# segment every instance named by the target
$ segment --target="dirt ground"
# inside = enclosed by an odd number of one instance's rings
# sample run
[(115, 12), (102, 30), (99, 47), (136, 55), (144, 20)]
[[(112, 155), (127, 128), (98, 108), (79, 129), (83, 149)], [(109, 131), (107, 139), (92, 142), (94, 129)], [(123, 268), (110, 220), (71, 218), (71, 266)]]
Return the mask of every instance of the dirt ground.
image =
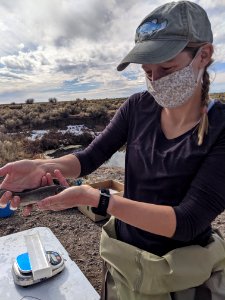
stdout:
[[(30, 217), (23, 217), (20, 208), (11, 218), (0, 219), (0, 236), (8, 235), (17, 232), (29, 229), (35, 227), (49, 227), (60, 241), (71, 257), (79, 267), (97, 291), (100, 293), (102, 276), (101, 270), (102, 268), (102, 262), (99, 255), (99, 241), (101, 232), (101, 228), (105, 221), (95, 223), (81, 213), (77, 208), (74, 208), (59, 212), (42, 212), (34, 209)], [(87, 177), (84, 182), (90, 182), (100, 181), (108, 179), (114, 179), (123, 183), (124, 175), (124, 170), (119, 168), (110, 168), (102, 167)], [(222, 213), (213, 223), (214, 227), (219, 228), (225, 238), (225, 213)]]
[[(102, 272), (102, 262), (99, 253), (99, 243), (101, 231), (101, 227), (106, 221), (102, 221), (95, 223), (81, 213), (77, 208), (74, 208), (59, 212), (47, 212), (39, 211), (34, 209), (29, 217), (23, 217), (21, 209), (17, 210), (13, 217), (7, 218), (0, 218), (0, 236), (3, 236), (36, 227), (48, 227), (57, 237), (71, 257), (75, 262), (97, 291), (99, 294), (101, 289)], [(110, 168), (102, 167), (84, 179), (84, 183), (91, 183), (108, 179), (114, 179), (123, 183), (124, 175), (124, 170), (121, 168)]]

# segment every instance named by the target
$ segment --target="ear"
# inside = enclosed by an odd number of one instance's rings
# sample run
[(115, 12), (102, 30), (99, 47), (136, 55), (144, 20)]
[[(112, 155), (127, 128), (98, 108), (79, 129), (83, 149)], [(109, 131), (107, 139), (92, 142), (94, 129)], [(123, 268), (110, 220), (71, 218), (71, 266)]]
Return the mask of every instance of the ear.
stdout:
[(200, 56), (201, 57), (200, 62), (200, 68), (206, 67), (210, 61), (212, 57), (213, 53), (213, 45), (209, 43), (205, 44), (205, 45), (201, 47), (201, 51)]

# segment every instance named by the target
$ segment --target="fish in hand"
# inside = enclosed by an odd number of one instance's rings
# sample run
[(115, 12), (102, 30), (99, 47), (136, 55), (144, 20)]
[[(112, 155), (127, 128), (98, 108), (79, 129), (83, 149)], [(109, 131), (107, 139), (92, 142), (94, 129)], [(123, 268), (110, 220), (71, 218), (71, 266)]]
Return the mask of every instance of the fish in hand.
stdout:
[[(22, 192), (12, 192), (12, 196), (19, 196), (21, 201), (20, 206), (25, 206), (36, 203), (37, 202), (47, 197), (55, 195), (67, 188), (66, 186), (58, 185), (51, 185), (49, 186), (40, 187), (38, 188), (29, 190), (25, 190)], [(0, 197), (7, 191), (5, 190), (0, 190)]]

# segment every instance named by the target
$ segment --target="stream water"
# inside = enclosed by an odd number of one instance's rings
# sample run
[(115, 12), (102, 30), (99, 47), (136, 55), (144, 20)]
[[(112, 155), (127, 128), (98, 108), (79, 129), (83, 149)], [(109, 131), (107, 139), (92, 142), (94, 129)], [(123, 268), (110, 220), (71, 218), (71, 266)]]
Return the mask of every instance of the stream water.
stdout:
[[(125, 168), (125, 149), (120, 149), (119, 151), (115, 152), (112, 156), (108, 161), (104, 163), (104, 166), (111, 167), (118, 167)], [(45, 152), (45, 155), (50, 157), (53, 158), (60, 157), (64, 155), (68, 154), (74, 151), (74, 150), (79, 151), (79, 146), (74, 145), (74, 146), (67, 147)]]
[(118, 167), (125, 168), (125, 150), (120, 150), (113, 154), (113, 156), (103, 165), (110, 167)]
[[(113, 155), (104, 165), (110, 167), (119, 167), (124, 168), (125, 166), (125, 148), (122, 148)], [(72, 151), (76, 149), (76, 150), (79, 149), (79, 145), (71, 145), (71, 146), (60, 148), (55, 150), (49, 151), (48, 151), (44, 154), (53, 158), (62, 156), (72, 152)], [(75, 135), (79, 135), (83, 133), (88, 130), (90, 133), (90, 129), (89, 129), (83, 125), (70, 125), (72, 126), (67, 126), (67, 130), (58, 130), (63, 133), (68, 132), (69, 132)], [(48, 132), (48, 130), (35, 130), (31, 132), (31, 134), (30, 139), (34, 140), (38, 138), (38, 139), (42, 138), (44, 134)]]

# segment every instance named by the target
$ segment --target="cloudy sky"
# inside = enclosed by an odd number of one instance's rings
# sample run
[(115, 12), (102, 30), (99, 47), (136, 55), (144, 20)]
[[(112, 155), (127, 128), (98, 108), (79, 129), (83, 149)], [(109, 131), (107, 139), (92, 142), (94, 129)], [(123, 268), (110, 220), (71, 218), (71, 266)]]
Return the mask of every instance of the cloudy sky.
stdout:
[[(116, 70), (117, 65), (120, 61), (134, 45), (134, 33), (141, 20), (153, 9), (169, 1), (163, 0), (67, 0), (0, 0), (0, 103), (23, 102), (28, 98), (33, 98), (37, 101), (47, 101), (51, 97), (56, 97), (59, 101), (81, 98), (93, 99), (111, 97), (123, 97), (145, 89), (145, 80), (140, 66), (132, 65), (122, 72)], [(225, 92), (225, 0), (193, 0), (206, 9), (210, 18), (214, 34), (215, 54), (214, 53), (215, 62), (211, 68), (211, 77), (213, 81), (210, 92)]]

